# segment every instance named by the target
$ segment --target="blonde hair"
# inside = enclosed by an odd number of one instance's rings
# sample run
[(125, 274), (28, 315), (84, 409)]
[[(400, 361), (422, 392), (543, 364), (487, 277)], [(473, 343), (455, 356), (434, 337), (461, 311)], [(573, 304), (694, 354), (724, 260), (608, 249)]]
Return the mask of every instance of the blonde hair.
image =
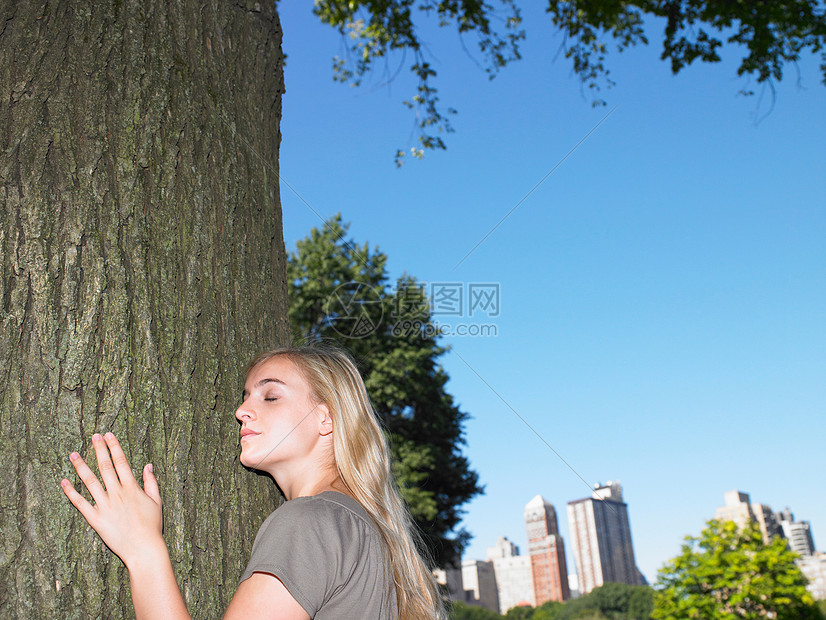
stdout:
[(426, 553), (420, 536), (400, 495), (391, 472), (391, 462), (388, 444), (377, 414), (371, 404), (362, 378), (349, 354), (335, 347), (314, 345), (276, 349), (258, 356), (249, 366), (247, 374), (258, 365), (274, 357), (283, 356), (293, 362), (307, 380), (314, 400), (327, 406), (333, 418), (333, 435), (335, 465), (345, 485), (373, 519), (387, 549), (400, 620), (443, 619), (447, 617), (439, 590), (432, 573), (423, 557)]

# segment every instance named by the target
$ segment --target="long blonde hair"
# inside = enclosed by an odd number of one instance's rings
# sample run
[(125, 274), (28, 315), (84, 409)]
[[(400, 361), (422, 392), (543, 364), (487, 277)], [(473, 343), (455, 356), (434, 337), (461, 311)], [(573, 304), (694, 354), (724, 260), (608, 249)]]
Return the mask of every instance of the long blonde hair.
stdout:
[(277, 349), (260, 355), (250, 364), (247, 373), (260, 364), (274, 357), (283, 356), (293, 362), (307, 380), (314, 400), (327, 406), (333, 418), (334, 456), (338, 473), (346, 486), (375, 522), (387, 550), (400, 620), (445, 619), (446, 614), (441, 596), (432, 573), (423, 557), (426, 553), (420, 536), (400, 495), (391, 472), (391, 460), (386, 438), (378, 417), (370, 402), (364, 383), (351, 357), (343, 350), (327, 346), (303, 346)]

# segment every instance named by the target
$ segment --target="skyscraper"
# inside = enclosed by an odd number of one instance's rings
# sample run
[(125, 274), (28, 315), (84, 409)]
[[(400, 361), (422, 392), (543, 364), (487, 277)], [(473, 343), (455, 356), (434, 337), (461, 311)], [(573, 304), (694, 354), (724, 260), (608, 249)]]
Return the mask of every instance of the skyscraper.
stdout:
[(535, 604), (539, 606), (548, 601), (563, 601), (570, 598), (564, 544), (558, 532), (556, 513), (554, 507), (538, 494), (526, 505), (524, 515), (526, 526)]
[(803, 557), (815, 554), (815, 547), (810, 524), (808, 521), (795, 521), (794, 516), (788, 507), (784, 511), (778, 514), (778, 520), (784, 536), (788, 539), (789, 548)]
[(580, 593), (585, 594), (607, 582), (615, 582), (637, 585), (641, 583), (634, 556), (627, 506), (622, 500), (622, 489), (620, 483), (609, 481), (605, 486), (597, 485), (591, 498), (587, 498), (570, 502), (567, 507), (570, 537), (577, 569)]
[(724, 505), (717, 508), (715, 512), (715, 519), (722, 521), (734, 521), (739, 527), (743, 527), (750, 522), (756, 522), (762, 534), (765, 543), (769, 543), (772, 538), (782, 534), (778, 520), (769, 506), (757, 503), (750, 503), (750, 495), (735, 489), (724, 493)]
[(741, 527), (754, 520), (754, 516), (751, 510), (750, 499), (749, 494), (736, 490), (733, 490), (724, 492), (724, 505), (717, 508), (715, 512), (715, 519), (722, 521), (732, 521)]
[(497, 613), (499, 609), (498, 593), (493, 563), (488, 561), (470, 560), (463, 560), (462, 565), (462, 579), (464, 591), (464, 602), (470, 605), (480, 606)]
[(530, 556), (519, 555), (519, 548), (505, 537), (499, 537), (496, 545), (487, 549), (487, 560), (493, 563), (499, 598), (499, 613), (504, 615), (510, 608), (522, 604), (534, 606), (534, 598)]

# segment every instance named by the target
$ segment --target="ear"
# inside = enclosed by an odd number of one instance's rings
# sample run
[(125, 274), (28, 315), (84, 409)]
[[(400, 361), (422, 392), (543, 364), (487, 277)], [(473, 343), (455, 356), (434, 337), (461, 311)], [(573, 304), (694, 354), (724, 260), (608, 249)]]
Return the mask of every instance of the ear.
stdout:
[(321, 403), (317, 405), (316, 410), (319, 414), (319, 434), (322, 436), (329, 436), (333, 431), (333, 419), (328, 407), (325, 404)]

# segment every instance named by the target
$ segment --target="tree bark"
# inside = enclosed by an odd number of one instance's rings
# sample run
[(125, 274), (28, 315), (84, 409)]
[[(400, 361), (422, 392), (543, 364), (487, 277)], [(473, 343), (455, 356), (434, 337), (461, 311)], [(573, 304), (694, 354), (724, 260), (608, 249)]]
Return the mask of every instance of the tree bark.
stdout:
[(102, 2), (40, 0), (0, 3), (0, 618), (116, 618), (133, 616), (126, 572), (59, 490), (60, 478), (78, 481), (67, 457), (73, 449), (94, 463), (90, 434), (112, 430), (121, 440), (137, 475), (145, 461), (154, 463), (164, 500), (165, 535), (184, 597), (194, 617), (219, 618), (237, 586), (259, 524), (281, 499), (272, 481), (244, 469), (238, 461), (238, 426), (233, 414), (240, 396), (246, 364), (255, 353), (286, 341), (288, 335), (285, 260), (278, 186), (279, 123), (283, 88), (281, 31), (274, 3), (215, 0), (117, 0)]

